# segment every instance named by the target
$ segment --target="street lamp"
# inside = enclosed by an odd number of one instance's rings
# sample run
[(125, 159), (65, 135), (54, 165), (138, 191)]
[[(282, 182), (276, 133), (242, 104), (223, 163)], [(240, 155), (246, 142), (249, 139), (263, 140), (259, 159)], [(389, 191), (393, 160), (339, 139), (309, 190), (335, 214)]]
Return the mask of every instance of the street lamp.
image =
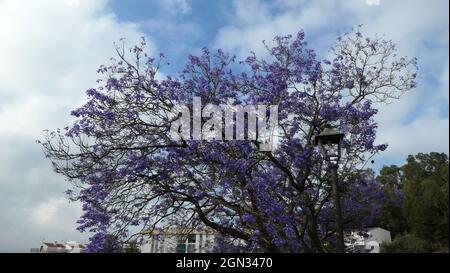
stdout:
[(335, 208), (336, 236), (337, 242), (336, 251), (339, 253), (345, 253), (343, 226), (342, 214), (340, 200), (340, 194), (338, 184), (338, 166), (341, 155), (342, 143), (343, 137), (344, 139), (344, 134), (338, 130), (328, 125), (324, 130), (317, 135), (315, 139), (315, 145), (320, 147), (321, 152), (324, 154), (325, 159), (330, 165), (331, 173), (332, 195)]

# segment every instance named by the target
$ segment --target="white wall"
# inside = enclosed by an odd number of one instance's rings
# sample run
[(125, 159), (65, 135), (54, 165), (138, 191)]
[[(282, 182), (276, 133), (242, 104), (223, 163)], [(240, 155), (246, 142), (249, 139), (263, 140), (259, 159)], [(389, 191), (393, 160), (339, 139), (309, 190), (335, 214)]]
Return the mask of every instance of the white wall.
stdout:
[[(170, 235), (159, 235), (158, 238), (154, 235), (145, 235), (141, 247), (141, 253), (175, 253), (178, 239), (181, 236), (185, 237), (187, 235), (177, 234), (172, 234)], [(214, 240), (214, 235), (205, 233), (194, 233), (196, 239), (195, 242), (195, 253), (201, 253), (208, 252), (212, 248)]]

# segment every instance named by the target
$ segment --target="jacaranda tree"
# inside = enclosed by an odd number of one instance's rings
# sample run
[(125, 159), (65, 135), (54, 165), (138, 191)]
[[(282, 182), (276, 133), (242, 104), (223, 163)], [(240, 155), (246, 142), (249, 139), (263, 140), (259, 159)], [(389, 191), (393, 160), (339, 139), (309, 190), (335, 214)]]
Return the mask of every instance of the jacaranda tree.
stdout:
[[(275, 37), (264, 58), (260, 58), (254, 53), (241, 62), (221, 50), (211, 52), (204, 47), (200, 56), (190, 56), (185, 68), (177, 76), (159, 76), (159, 70), (164, 61), (163, 54), (155, 60), (145, 54), (145, 41), (126, 52), (123, 43), (117, 46), (117, 56), (97, 71), (101, 76), (96, 87), (87, 91), (87, 103), (72, 112), (77, 121), (64, 129), (48, 132), (41, 143), (56, 172), (65, 176), (73, 184), (67, 192), (71, 199), (82, 201), (84, 213), (79, 221), (79, 230), (95, 232), (88, 249), (92, 252), (101, 251), (107, 234), (125, 240), (135, 235), (134, 229), (147, 230), (172, 226), (208, 227), (218, 232), (216, 251), (286, 252), (316, 252), (333, 251), (335, 226), (327, 163), (314, 145), (314, 137), (329, 123), (346, 133), (339, 173), (345, 229), (358, 228), (370, 224), (379, 209), (383, 197), (381, 188), (370, 173), (361, 169), (373, 155), (386, 149), (387, 144), (375, 143), (377, 125), (374, 119), (377, 104), (396, 99), (416, 85), (416, 60), (397, 56), (394, 44), (380, 36), (366, 37), (358, 29), (339, 37), (324, 59), (307, 47), (302, 30), (295, 36)], [(180, 117), (167, 114), (175, 104), (191, 105), (194, 97), (201, 98), (202, 105), (278, 105), (278, 142), (272, 151), (259, 150), (260, 142), (250, 138), (242, 140), (212, 140), (172, 139), (169, 134), (171, 126)], [(202, 116), (202, 123), (206, 123), (210, 117)]]

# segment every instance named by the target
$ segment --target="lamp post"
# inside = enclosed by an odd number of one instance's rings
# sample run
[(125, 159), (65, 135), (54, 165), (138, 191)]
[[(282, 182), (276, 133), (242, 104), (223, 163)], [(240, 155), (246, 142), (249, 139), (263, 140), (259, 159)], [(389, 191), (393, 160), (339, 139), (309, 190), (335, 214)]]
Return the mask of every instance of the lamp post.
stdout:
[(321, 151), (324, 155), (326, 160), (329, 164), (331, 176), (332, 194), (335, 210), (336, 234), (336, 252), (340, 253), (344, 253), (345, 251), (342, 213), (340, 201), (340, 193), (338, 183), (338, 172), (339, 162), (341, 155), (342, 141), (344, 137), (344, 134), (338, 130), (328, 125), (324, 130), (317, 135), (315, 139), (315, 145), (320, 147)]

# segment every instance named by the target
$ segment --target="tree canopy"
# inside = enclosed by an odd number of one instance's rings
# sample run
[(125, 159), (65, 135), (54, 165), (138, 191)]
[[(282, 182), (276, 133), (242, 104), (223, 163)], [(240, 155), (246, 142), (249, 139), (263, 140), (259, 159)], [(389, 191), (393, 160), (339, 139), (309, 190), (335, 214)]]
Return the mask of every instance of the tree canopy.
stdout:
[[(88, 251), (101, 251), (103, 234), (112, 234), (123, 241), (133, 236), (130, 227), (135, 226), (145, 230), (177, 225), (206, 226), (218, 232), (219, 251), (226, 251), (237, 245), (242, 251), (289, 252), (316, 252), (333, 251), (335, 228), (327, 162), (314, 145), (314, 137), (328, 124), (332, 124), (345, 133), (339, 172), (339, 184), (342, 190), (345, 229), (368, 225), (379, 212), (384, 195), (380, 185), (371, 174), (362, 170), (373, 155), (386, 149), (387, 144), (375, 142), (377, 125), (374, 120), (377, 104), (397, 99), (416, 85), (416, 59), (397, 56), (394, 44), (380, 36), (365, 37), (359, 28), (338, 38), (324, 60), (308, 47), (303, 30), (292, 36), (275, 37), (262, 58), (252, 52), (243, 62), (220, 50), (212, 52), (204, 47), (200, 56), (190, 56), (184, 69), (177, 75), (159, 79), (158, 74), (165, 62), (162, 54), (157, 60), (145, 54), (145, 41), (127, 51), (123, 43), (117, 46), (117, 55), (109, 65), (101, 65), (97, 72), (101, 75), (97, 87), (87, 90), (87, 102), (71, 114), (77, 119), (71, 126), (47, 133), (42, 143), (46, 156), (52, 161), (55, 171), (65, 176), (73, 184), (67, 192), (71, 199), (82, 201), (84, 213), (79, 222), (79, 230), (97, 233), (89, 245)], [(211, 140), (173, 139), (169, 137), (171, 125), (178, 119), (169, 114), (173, 106), (180, 103), (191, 105), (194, 97), (200, 97), (203, 105), (278, 105), (278, 142), (274, 151), (261, 151), (258, 140)], [(202, 125), (209, 121), (209, 116), (202, 115)]]
[(406, 164), (402, 166), (384, 166), (377, 178), (383, 185), (386, 196), (391, 196), (391, 200), (384, 203), (382, 212), (376, 221), (380, 225), (392, 230), (394, 236), (399, 235), (392, 246), (387, 247), (387, 251), (437, 251), (448, 250), (449, 216), (449, 165), (448, 156), (443, 153), (431, 152), (408, 156)]

